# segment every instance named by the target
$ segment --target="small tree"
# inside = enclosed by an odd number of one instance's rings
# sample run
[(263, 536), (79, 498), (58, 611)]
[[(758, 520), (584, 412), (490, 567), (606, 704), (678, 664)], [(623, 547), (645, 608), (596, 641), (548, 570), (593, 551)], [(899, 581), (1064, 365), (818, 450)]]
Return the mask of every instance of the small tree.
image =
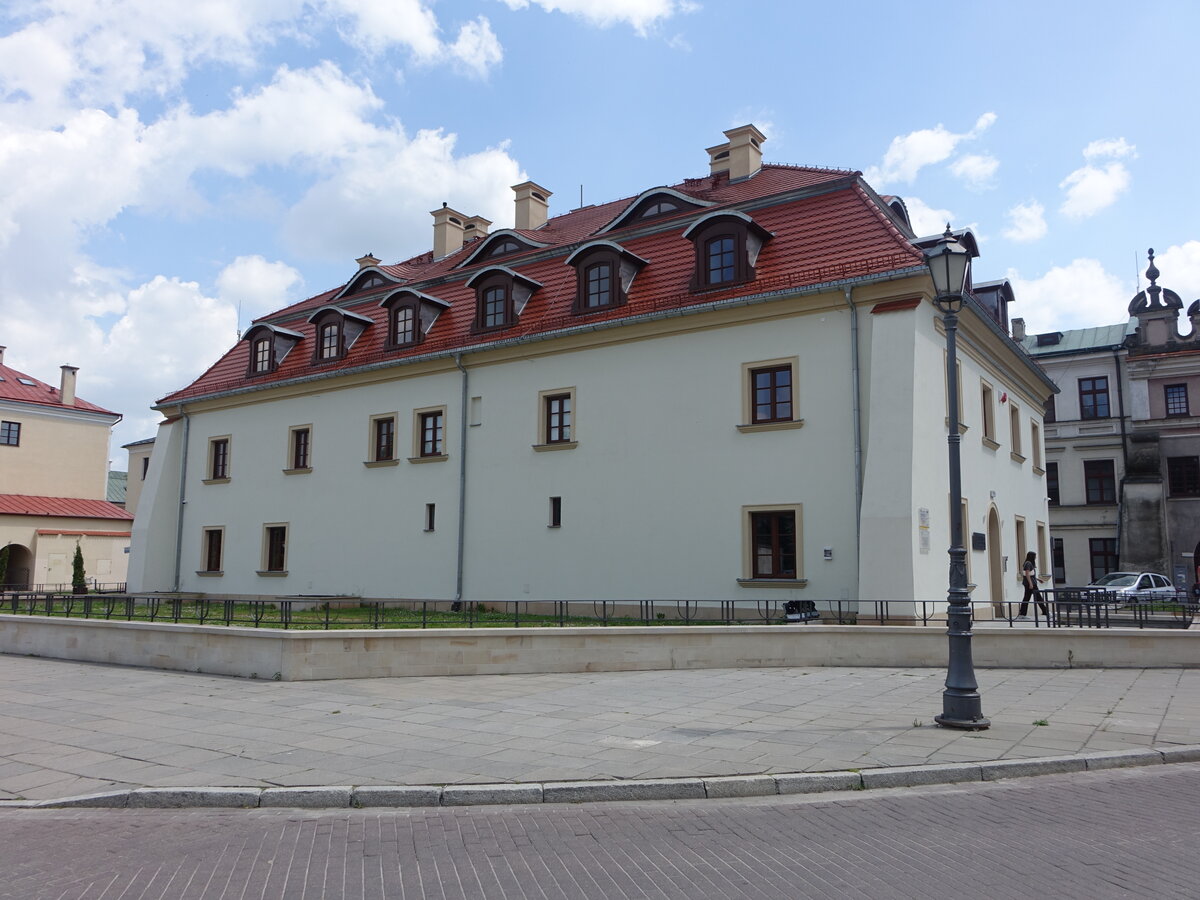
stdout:
[(72, 585), (74, 594), (86, 594), (87, 588), (83, 556), (81, 546), (77, 543), (72, 566), (73, 570), (72, 575)]

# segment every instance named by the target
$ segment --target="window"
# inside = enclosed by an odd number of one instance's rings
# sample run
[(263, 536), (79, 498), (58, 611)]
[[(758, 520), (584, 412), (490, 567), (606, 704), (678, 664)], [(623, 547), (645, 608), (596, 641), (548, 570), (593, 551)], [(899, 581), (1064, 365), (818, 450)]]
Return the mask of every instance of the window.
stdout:
[(341, 330), (340, 323), (335, 321), (328, 321), (319, 326), (317, 355), (319, 360), (333, 360), (339, 358), (342, 354)]
[(475, 333), (499, 330), (516, 324), (520, 313), (534, 291), (542, 285), (509, 269), (497, 265), (482, 270), (471, 277), (466, 284), (476, 292), (476, 306), (472, 329)]
[(802, 534), (802, 507), (799, 503), (763, 506), (746, 506), (742, 508), (743, 576), (737, 581), (741, 587), (805, 587), (808, 583), (803, 577)]
[(570, 392), (560, 394), (551, 394), (544, 397), (545, 430), (543, 436), (543, 443), (550, 444), (569, 442), (571, 438), (571, 402), (572, 398)]
[(1119, 570), (1119, 560), (1116, 538), (1091, 538), (1089, 542), (1089, 551), (1091, 575), (1091, 582), (1094, 582), (1109, 572)]
[(1086, 460), (1084, 464), (1086, 503), (1091, 505), (1116, 503), (1116, 485), (1114, 465), (1113, 460)]
[(1030, 419), (1030, 440), (1034, 472), (1039, 475), (1044, 472), (1042, 465), (1042, 446), (1040, 428), (1036, 419)]
[(0, 445), (19, 446), (20, 440), (21, 423), (8, 421), (0, 422)]
[(982, 439), (985, 444), (995, 450), (999, 445), (996, 440), (995, 431), (993, 391), (992, 386), (986, 382), (981, 381), (981, 411)]
[(424, 531), (429, 532), (435, 531), (435, 519), (436, 511), (434, 502), (425, 504), (425, 520)]
[(621, 306), (627, 301), (626, 293), (640, 269), (645, 265), (645, 261), (612, 242), (607, 240), (593, 242), (580, 247), (568, 256), (565, 262), (576, 269), (576, 295), (572, 311), (576, 314), (585, 314)]
[(262, 337), (252, 342), (252, 373), (265, 373), (272, 371), (272, 340), (268, 337)]
[(1049, 505), (1054, 506), (1060, 505), (1059, 471), (1057, 462), (1048, 462), (1046, 465), (1046, 487)]
[(270, 524), (264, 526), (263, 555), (263, 566), (258, 574), (286, 574), (287, 524)]
[(1028, 550), (1026, 528), (1026, 520), (1020, 516), (1014, 516), (1015, 532), (1015, 542), (1017, 550), (1017, 558), (1023, 561)]
[(509, 317), (508, 310), (508, 291), (507, 286), (495, 286), (484, 290), (482, 300), (481, 319), (483, 328), (497, 328), (508, 324)]
[(444, 452), (443, 443), (443, 410), (421, 413), (419, 417), (420, 437), (419, 456), (424, 457), (442, 456)]
[(203, 568), (200, 574), (221, 574), (223, 567), (223, 546), (224, 528), (204, 528), (203, 533)]
[(1190, 416), (1187, 388), (1187, 384), (1164, 385), (1165, 412), (1167, 417)]
[(488, 250), (486, 255), (489, 259), (507, 255), (518, 252), (524, 248), (516, 241), (512, 239), (505, 239), (495, 243)]
[(1056, 584), (1066, 584), (1066, 578), (1064, 541), (1060, 538), (1054, 538), (1052, 541), (1052, 564), (1053, 582)]
[(373, 416), (370, 421), (369, 454), (367, 465), (387, 465), (396, 463), (395, 439), (396, 435), (396, 421), (397, 417), (394, 413)]
[(289, 431), (288, 468), (284, 471), (295, 472), (306, 472), (311, 470), (311, 426), (306, 425), (293, 427)]
[(537, 451), (571, 449), (577, 447), (577, 432), (575, 418), (576, 400), (574, 387), (553, 389), (540, 392), (538, 396), (538, 421), (537, 442), (533, 446)]
[(652, 199), (643, 205), (641, 209), (636, 212), (636, 217), (640, 219), (647, 219), (656, 217), (678, 211), (680, 207), (676, 202), (664, 199)]
[(722, 235), (705, 241), (705, 257), (706, 269), (704, 283), (710, 286), (731, 283), (736, 280), (737, 270), (735, 256), (735, 239), (733, 235)]
[(1039, 571), (1043, 571), (1048, 559), (1047, 548), (1047, 531), (1046, 524), (1042, 522), (1036, 522), (1036, 532), (1037, 546), (1036, 546)]
[(1043, 419), (1045, 423), (1056, 423), (1056, 404), (1055, 395), (1051, 395), (1045, 402)]
[(1109, 405), (1108, 380), (1106, 376), (1099, 377), (1084, 378), (1078, 379), (1080, 406), (1080, 419), (1086, 419), (1109, 418)]
[(549, 499), (549, 518), (548, 527), (553, 528), (557, 528), (561, 527), (562, 519), (562, 498), (559, 496), (551, 496)]
[(141, 480), (144, 481), (147, 475), (150, 463), (150, 456), (142, 457), (141, 464)]
[(1010, 427), (1011, 455), (1013, 459), (1019, 462), (1024, 462), (1025, 457), (1022, 453), (1022, 447), (1020, 423), (1020, 408), (1015, 404), (1010, 402)]
[(584, 301), (583, 306), (590, 310), (614, 305), (614, 281), (613, 264), (609, 261), (601, 261), (588, 266), (584, 271)]
[(1169, 490), (1169, 497), (1193, 497), (1200, 496), (1200, 458), (1193, 456), (1169, 457), (1167, 461)]
[(418, 320), (416, 310), (412, 304), (397, 305), (391, 312), (389, 343), (393, 346), (403, 346), (416, 343), (418, 338)]
[(797, 542), (795, 513), (791, 511), (750, 512), (752, 566), (752, 578), (795, 579), (797, 571)]
[(760, 249), (771, 235), (742, 213), (722, 212), (703, 216), (686, 229), (683, 236), (694, 243), (695, 251), (695, 264), (690, 286), (692, 290), (706, 290), (754, 280), (756, 272), (755, 267)]
[(210, 439), (209, 444), (207, 476), (204, 483), (223, 483), (228, 481), (230, 477), (230, 436), (223, 436)]
[(791, 421), (793, 417), (792, 404), (792, 368), (790, 364), (753, 369), (750, 373), (751, 395), (751, 422), (755, 424), (784, 421)]

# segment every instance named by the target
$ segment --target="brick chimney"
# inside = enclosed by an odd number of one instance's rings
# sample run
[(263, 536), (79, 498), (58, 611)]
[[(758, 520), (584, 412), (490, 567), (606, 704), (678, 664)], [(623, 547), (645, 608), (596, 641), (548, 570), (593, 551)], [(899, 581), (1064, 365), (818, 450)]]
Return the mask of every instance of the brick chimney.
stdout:
[(433, 256), (435, 260), (441, 259), (460, 249), (463, 245), (464, 227), (467, 217), (453, 209), (444, 203), (442, 208), (430, 212), (434, 219), (434, 231)]
[(1025, 339), (1026, 335), (1025, 323), (1023, 318), (1013, 318), (1010, 323), (1011, 327), (1012, 337), (1014, 341), (1020, 342)]
[(727, 142), (707, 149), (710, 159), (710, 175), (728, 171), (730, 182), (747, 178), (758, 172), (762, 164), (761, 144), (768, 139), (753, 124), (743, 126), (725, 131)]
[(535, 230), (544, 225), (548, 217), (548, 199), (553, 193), (530, 180), (517, 185), (512, 186), (515, 196), (516, 215), (514, 227), (519, 230)]
[(381, 261), (380, 259), (375, 257), (369, 250), (366, 255), (357, 259), (358, 266), (360, 271), (368, 267), (378, 265)]
[(76, 376), (79, 368), (63, 364), (61, 367), (60, 402), (64, 405), (69, 406), (75, 406), (75, 402)]

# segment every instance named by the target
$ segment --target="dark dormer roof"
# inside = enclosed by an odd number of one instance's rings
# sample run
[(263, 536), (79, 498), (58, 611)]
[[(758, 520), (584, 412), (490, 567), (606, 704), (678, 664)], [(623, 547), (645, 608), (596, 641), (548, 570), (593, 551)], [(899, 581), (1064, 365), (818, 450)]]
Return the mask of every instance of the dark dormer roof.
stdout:
[(679, 207), (679, 213), (714, 206), (712, 202), (700, 199), (667, 187), (657, 187), (644, 192), (627, 204), (617, 216), (594, 233), (601, 234), (624, 226), (636, 224), (638, 220), (633, 214), (649, 200), (660, 197), (663, 201), (676, 203)]
[(311, 323), (321, 316), (331, 311), (336, 313), (345, 318), (359, 322), (365, 326), (373, 324), (373, 320), (367, 316), (347, 310), (333, 304), (327, 304), (315, 310), (306, 320)]
[[(951, 229), (951, 235), (970, 251), (972, 259), (978, 258), (980, 254), (977, 240), (971, 229)], [(924, 250), (935, 245), (944, 238), (944, 234), (939, 234), (921, 237), (912, 240), (915, 246)]]
[(380, 307), (390, 306), (407, 296), (411, 296), (423, 303), (428, 303), (443, 309), (450, 308), (451, 303), (411, 288), (403, 288), (390, 293), (379, 302)]
[(295, 341), (303, 340), (304, 335), (296, 331), (284, 327), (273, 325), (269, 323), (256, 323), (249, 328), (243, 335), (241, 341), (249, 341), (256, 337), (259, 332), (266, 331), (270, 333), (274, 336), (280, 336)]
[[(402, 283), (403, 279), (396, 274), (386, 271), (384, 267), (376, 266), (369, 266), (359, 271), (343, 288), (334, 295), (332, 299), (336, 300), (368, 290), (373, 291)], [(390, 266), (386, 269), (396, 269)]]
[(477, 246), (460, 262), (455, 265), (460, 268), (465, 268), (476, 262), (482, 262), (489, 258), (493, 249), (498, 245), (508, 242), (515, 243), (519, 249), (512, 251), (514, 253), (543, 248), (550, 245), (545, 242), (532, 240), (524, 233), (515, 229), (500, 229), (479, 240)]
[(744, 223), (749, 230), (758, 234), (758, 236), (765, 240), (772, 237), (771, 233), (762, 227), (746, 214), (736, 210), (715, 210), (692, 221), (682, 235), (686, 239), (690, 239), (694, 233), (711, 222), (724, 218), (736, 219)]
[(522, 283), (534, 289), (542, 287), (542, 283), (534, 280), (508, 267), (496, 265), (483, 268), (473, 274), (466, 282), (467, 288), (472, 288), (483, 279), (499, 273), (511, 277), (514, 281)]
[(641, 265), (646, 265), (648, 262), (620, 245), (612, 241), (600, 239), (585, 243), (572, 252), (563, 262), (568, 265), (573, 265), (575, 260), (583, 254), (596, 249), (604, 248), (617, 253)]

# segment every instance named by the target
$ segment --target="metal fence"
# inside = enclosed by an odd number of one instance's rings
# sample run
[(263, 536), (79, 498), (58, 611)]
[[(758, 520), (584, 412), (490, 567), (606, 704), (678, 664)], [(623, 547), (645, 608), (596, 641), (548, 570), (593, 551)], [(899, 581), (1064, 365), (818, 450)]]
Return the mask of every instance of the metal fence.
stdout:
[[(469, 627), (515, 627), (812, 624), (878, 624), (945, 628), (947, 601), (885, 601), (741, 600), (547, 601), (525, 600), (486, 603), (456, 603), (446, 600), (394, 600), (362, 601), (352, 598), (304, 598), (263, 600), (114, 593), (76, 595), (51, 591), (0, 592), (0, 612), (53, 617), (317, 630)], [(1196, 602), (1185, 595), (1151, 601), (1132, 601), (1107, 592), (1068, 588), (1045, 592), (1044, 606), (1031, 602), (1027, 620), (1019, 617), (1019, 603), (972, 602), (973, 620), (978, 627), (1089, 628), (1188, 628), (1197, 612)]]

